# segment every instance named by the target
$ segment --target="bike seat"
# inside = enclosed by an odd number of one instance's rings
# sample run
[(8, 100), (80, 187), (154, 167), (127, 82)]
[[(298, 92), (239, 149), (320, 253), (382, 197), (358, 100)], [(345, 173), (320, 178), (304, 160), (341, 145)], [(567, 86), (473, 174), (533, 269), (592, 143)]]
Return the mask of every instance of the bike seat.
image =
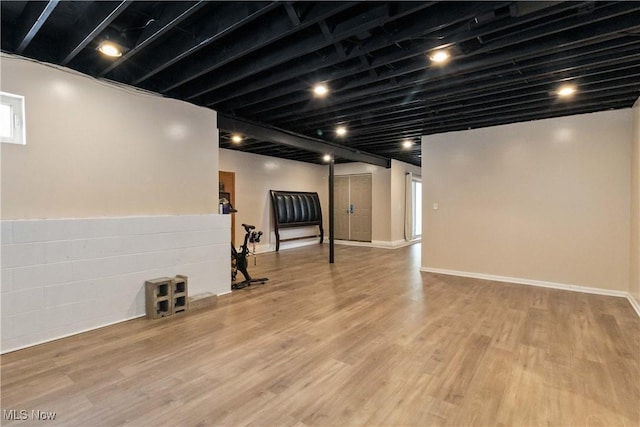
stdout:
[(248, 231), (256, 228), (255, 227), (254, 225), (242, 224), (242, 225), (245, 229), (246, 230)]

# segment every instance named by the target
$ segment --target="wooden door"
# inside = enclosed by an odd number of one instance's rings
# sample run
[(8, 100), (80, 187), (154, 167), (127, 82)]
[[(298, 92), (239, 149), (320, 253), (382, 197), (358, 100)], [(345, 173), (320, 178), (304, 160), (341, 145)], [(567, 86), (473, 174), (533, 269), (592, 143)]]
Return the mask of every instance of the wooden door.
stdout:
[(351, 212), (350, 219), (350, 240), (370, 242), (372, 233), (372, 178), (370, 173), (365, 175), (354, 175), (350, 177), (350, 196)]
[[(235, 206), (235, 172), (219, 171), (219, 192), (229, 193), (229, 200), (232, 206)], [(235, 247), (235, 215), (231, 213), (231, 242)]]
[(371, 174), (366, 174), (362, 175), (334, 176), (334, 233), (335, 239), (342, 240), (349, 240), (371, 242), (372, 226), (372, 178)]
[(334, 238), (340, 240), (349, 240), (349, 202), (349, 176), (334, 176)]

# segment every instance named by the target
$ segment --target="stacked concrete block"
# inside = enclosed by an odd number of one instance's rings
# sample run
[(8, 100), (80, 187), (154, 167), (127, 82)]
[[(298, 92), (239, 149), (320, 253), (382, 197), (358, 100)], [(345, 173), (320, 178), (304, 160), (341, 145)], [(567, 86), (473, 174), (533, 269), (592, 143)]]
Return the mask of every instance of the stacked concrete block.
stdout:
[(150, 319), (155, 319), (168, 316), (188, 310), (188, 281), (187, 276), (179, 275), (171, 279), (166, 277), (147, 280), (145, 283), (146, 317)]

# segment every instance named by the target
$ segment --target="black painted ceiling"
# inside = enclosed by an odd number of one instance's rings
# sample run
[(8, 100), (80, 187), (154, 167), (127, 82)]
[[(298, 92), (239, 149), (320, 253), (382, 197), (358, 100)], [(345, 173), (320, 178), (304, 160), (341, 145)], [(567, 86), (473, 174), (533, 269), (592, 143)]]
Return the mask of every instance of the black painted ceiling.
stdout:
[[(497, 125), (567, 115), (631, 107), (640, 94), (640, 1), (504, 2), (326, 2), (136, 1), (1, 1), (1, 50), (72, 68), (88, 74), (132, 85), (214, 109), (225, 116), (236, 117), (414, 164), (420, 165), (420, 135)], [(248, 137), (241, 144), (233, 144), (223, 128), (220, 143), (221, 147), (316, 163), (322, 162), (318, 154)], [(109, 60), (95, 49), (107, 37), (125, 47), (124, 56)], [(429, 59), (430, 51), (447, 46), (453, 56), (445, 65), (433, 65)], [(579, 89), (571, 99), (561, 100), (555, 95), (560, 85), (570, 81)], [(310, 88), (317, 82), (325, 82), (331, 91), (325, 99), (314, 98)], [(333, 129), (339, 122), (349, 127), (347, 137), (337, 138)], [(400, 144), (406, 138), (414, 143), (408, 150)]]

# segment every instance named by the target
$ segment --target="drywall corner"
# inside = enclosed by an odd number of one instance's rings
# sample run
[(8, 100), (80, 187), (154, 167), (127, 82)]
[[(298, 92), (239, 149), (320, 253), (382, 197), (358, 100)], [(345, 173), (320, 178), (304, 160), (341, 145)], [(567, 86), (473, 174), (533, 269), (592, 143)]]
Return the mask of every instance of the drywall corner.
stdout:
[(636, 301), (636, 306), (640, 306), (640, 97), (632, 109), (633, 117), (632, 128), (631, 165), (631, 190), (630, 205), (631, 209), (630, 226), (631, 233), (630, 244), (630, 269), (629, 274), (630, 278), (629, 289), (630, 296)]

